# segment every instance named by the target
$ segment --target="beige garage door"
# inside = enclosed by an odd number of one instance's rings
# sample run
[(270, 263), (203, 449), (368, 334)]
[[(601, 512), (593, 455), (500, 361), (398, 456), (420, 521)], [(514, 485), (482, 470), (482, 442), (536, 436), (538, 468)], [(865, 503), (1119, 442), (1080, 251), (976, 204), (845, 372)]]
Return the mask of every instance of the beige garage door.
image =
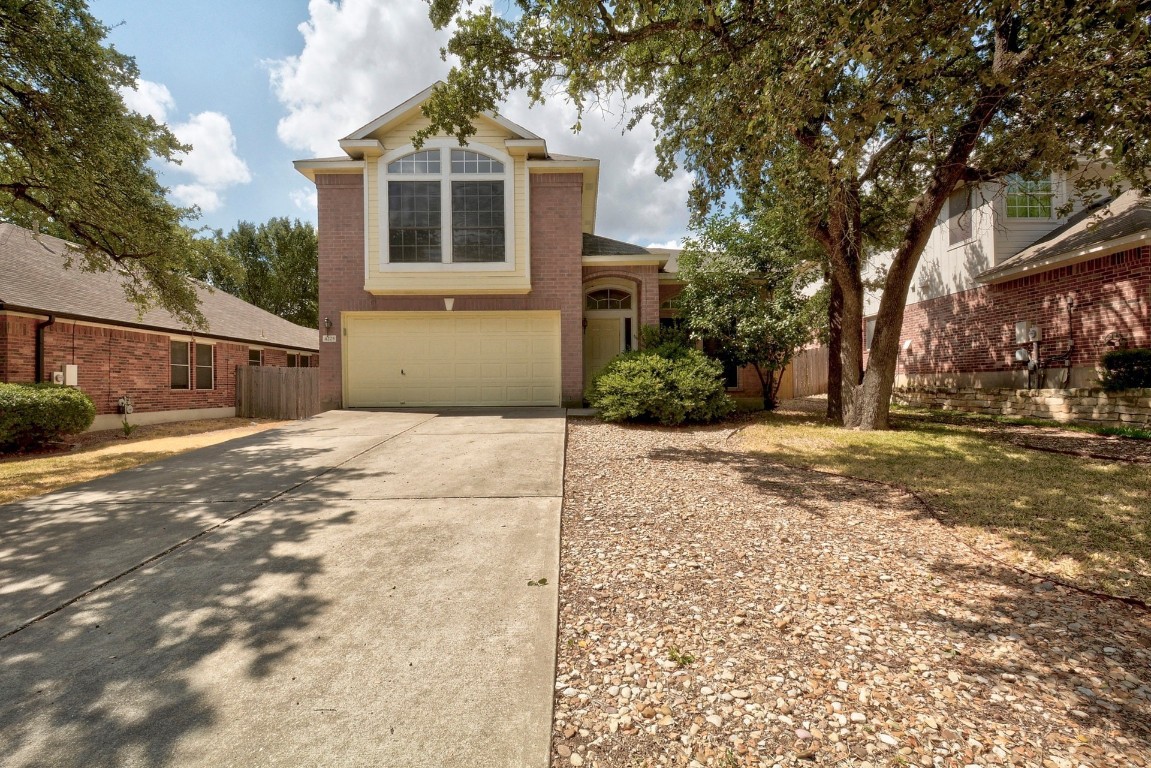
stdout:
[(560, 405), (560, 317), (558, 312), (520, 311), (514, 312), (390, 312), (345, 314), (346, 343), (344, 351), (345, 400), (347, 407), (436, 406), (469, 405)]

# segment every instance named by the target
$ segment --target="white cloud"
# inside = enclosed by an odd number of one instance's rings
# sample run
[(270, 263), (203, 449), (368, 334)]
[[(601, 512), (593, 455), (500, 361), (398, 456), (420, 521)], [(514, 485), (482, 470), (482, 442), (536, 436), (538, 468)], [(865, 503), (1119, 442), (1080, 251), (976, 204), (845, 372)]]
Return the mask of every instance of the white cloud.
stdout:
[[(276, 130), (281, 140), (291, 148), (316, 155), (342, 155), (337, 140), (446, 76), (449, 65), (440, 59), (439, 50), (448, 42), (449, 32), (435, 32), (427, 16), (427, 4), (397, 0), (309, 0), (309, 19), (299, 27), (305, 43), (299, 55), (266, 62), (273, 91), (286, 111)], [(573, 135), (569, 128), (577, 121), (574, 107), (558, 97), (529, 110), (525, 95), (515, 94), (501, 112), (546, 139), (550, 151), (601, 159), (597, 233), (636, 242), (682, 239), (687, 227), (687, 193), (693, 180), (682, 172), (665, 184), (655, 173), (654, 131), (648, 121), (624, 133), (622, 104), (608, 102), (609, 115), (591, 111), (583, 117), (581, 133)]]
[(228, 117), (218, 112), (201, 112), (190, 117), (186, 122), (173, 124), (169, 126), (180, 142), (192, 146), (192, 151), (183, 156), (179, 170), (191, 175), (198, 184), (217, 190), (251, 181), (251, 174), (246, 164), (236, 153), (236, 140)]
[(314, 187), (292, 190), (289, 194), (289, 198), (296, 207), (307, 212), (315, 212), (318, 201), (317, 189)]
[(170, 190), (173, 197), (181, 204), (185, 206), (198, 206), (202, 211), (209, 212), (218, 209), (223, 203), (221, 195), (216, 191), (202, 184), (181, 184), (174, 187)]
[(166, 122), (168, 110), (174, 108), (175, 102), (169, 90), (165, 85), (145, 80), (138, 80), (135, 89), (124, 87), (120, 89), (120, 93), (127, 107), (131, 110), (143, 115), (150, 116), (158, 122)]
[(652, 242), (644, 244), (644, 248), (667, 249), (677, 250), (683, 248), (683, 241), (674, 239), (664, 242)]
[(439, 49), (447, 43), (448, 35), (434, 30), (428, 17), (428, 5), (408, 0), (309, 0), (309, 19), (298, 27), (305, 40), (300, 55), (266, 62), (274, 94), (289, 113), (278, 122), (277, 133), (286, 146), (319, 154), (340, 154), (337, 140), (447, 75), (448, 65), (439, 58)]
[[(191, 178), (172, 187), (171, 194), (178, 203), (188, 206), (195, 205), (207, 213), (219, 209), (224, 203), (223, 193), (232, 186), (249, 183), (252, 178), (248, 166), (237, 154), (237, 143), (229, 118), (218, 112), (206, 111), (192, 115), (184, 122), (173, 122), (167, 125), (179, 141), (192, 147), (188, 153), (178, 153), (179, 163), (165, 163), (163, 170), (165, 174)], [(175, 109), (175, 101), (166, 85), (141, 79), (137, 80), (135, 89), (121, 89), (121, 95), (129, 109), (151, 116), (159, 122), (167, 122), (169, 113)]]

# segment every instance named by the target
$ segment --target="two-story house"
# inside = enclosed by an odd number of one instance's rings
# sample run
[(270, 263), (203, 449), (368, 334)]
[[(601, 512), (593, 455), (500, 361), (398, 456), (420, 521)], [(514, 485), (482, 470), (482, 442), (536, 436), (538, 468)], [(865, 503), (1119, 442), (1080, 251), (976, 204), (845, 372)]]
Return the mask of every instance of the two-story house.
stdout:
[[(1088, 386), (1097, 379), (1096, 364), (1103, 353), (1116, 345), (1145, 346), (1151, 343), (1151, 202), (1132, 190), (1059, 218), (1059, 209), (1069, 200), (1071, 181), (1059, 175), (1041, 179), (1008, 178), (1004, 183), (960, 187), (952, 194), (934, 227), (909, 292), (900, 338), (901, 347), (896, 386), (1024, 387), (1028, 381), (1024, 358), (1031, 358), (1037, 346), (1042, 361), (1068, 356), (1071, 374), (1066, 386)], [(879, 296), (869, 295), (865, 307), (865, 349), (870, 346)], [(1047, 386), (1063, 384), (1062, 375), (1048, 377)], [(1065, 357), (1055, 367), (1066, 371)]]
[(427, 122), (420, 109), (429, 88), (339, 141), (345, 156), (296, 161), (295, 167), (317, 185), (321, 337), (321, 399), (323, 407), (579, 404), (586, 379), (614, 356), (638, 344), (640, 326), (658, 324), (661, 310), (661, 269), (671, 255), (594, 235), (600, 166), (598, 160), (550, 153), (543, 138), (495, 113), (476, 116), (477, 133), (462, 147), (454, 137), (432, 138), (417, 150), (410, 139)]

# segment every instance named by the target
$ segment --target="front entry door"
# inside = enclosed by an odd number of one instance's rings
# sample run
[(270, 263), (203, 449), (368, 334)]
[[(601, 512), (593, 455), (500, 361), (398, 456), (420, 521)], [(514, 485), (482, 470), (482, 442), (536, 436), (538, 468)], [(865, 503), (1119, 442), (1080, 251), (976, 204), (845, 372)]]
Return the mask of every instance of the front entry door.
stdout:
[(612, 359), (623, 351), (621, 339), (623, 318), (617, 317), (587, 317), (584, 335), (584, 381), (586, 386), (590, 383), (592, 378)]

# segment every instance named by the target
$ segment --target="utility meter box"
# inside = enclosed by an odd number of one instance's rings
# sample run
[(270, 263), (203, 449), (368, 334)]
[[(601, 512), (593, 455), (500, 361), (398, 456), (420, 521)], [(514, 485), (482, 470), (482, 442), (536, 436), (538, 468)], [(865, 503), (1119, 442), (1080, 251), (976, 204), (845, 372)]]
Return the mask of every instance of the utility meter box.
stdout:
[(78, 366), (74, 364), (65, 364), (63, 368), (64, 379), (63, 383), (67, 386), (78, 386)]

